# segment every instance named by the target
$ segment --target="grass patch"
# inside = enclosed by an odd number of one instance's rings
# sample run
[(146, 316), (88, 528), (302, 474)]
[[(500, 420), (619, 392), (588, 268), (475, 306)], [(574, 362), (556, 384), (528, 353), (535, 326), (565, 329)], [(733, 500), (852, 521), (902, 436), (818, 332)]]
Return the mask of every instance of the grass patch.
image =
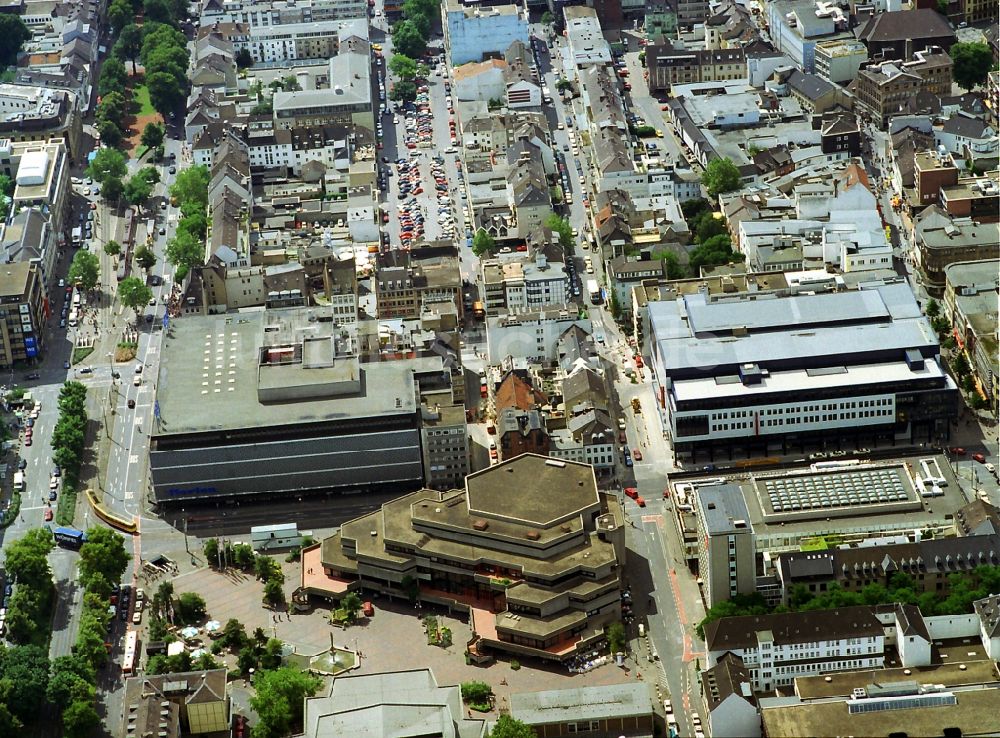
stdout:
[(114, 358), (115, 362), (122, 363), (133, 360), (137, 354), (138, 345), (135, 343), (122, 342), (117, 345)]
[(75, 347), (72, 354), (71, 363), (75, 365), (86, 359), (94, 350), (94, 346), (88, 347)]
[(136, 116), (138, 117), (155, 115), (156, 111), (151, 103), (148, 89), (145, 84), (141, 84), (132, 89), (132, 98), (136, 108)]
[(73, 525), (77, 498), (77, 492), (76, 485), (72, 485), (68, 483), (64, 483), (60, 493), (54, 517), (56, 523), (62, 526), (69, 526)]
[(145, 144), (140, 144), (137, 148), (134, 154), (134, 158), (137, 160), (141, 160), (144, 155), (150, 150)]

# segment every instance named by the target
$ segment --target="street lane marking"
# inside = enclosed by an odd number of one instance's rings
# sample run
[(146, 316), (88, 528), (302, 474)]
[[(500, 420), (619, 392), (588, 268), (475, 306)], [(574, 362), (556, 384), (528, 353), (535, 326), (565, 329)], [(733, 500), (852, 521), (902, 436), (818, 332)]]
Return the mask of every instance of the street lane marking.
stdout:
[(135, 464), (139, 462), (139, 457), (137, 454), (133, 454), (129, 456), (129, 464)]

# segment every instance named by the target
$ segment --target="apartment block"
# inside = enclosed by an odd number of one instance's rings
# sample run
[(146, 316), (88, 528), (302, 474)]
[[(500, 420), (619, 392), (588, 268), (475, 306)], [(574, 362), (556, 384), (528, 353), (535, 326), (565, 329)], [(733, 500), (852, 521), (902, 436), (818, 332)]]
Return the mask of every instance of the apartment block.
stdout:
[(698, 503), (696, 508), (699, 531), (699, 575), (703, 582), (703, 589), (706, 605), (710, 607), (740, 594), (750, 594), (756, 591), (756, 572), (754, 536), (749, 513), (740, 488), (734, 485), (717, 485), (703, 487), (697, 490)]
[(0, 265), (0, 365), (12, 369), (15, 362), (22, 362), (35, 359), (40, 355), (45, 339), (45, 323), (55, 307), (49, 304), (39, 265), (22, 261)]
[(861, 669), (881, 669), (885, 662), (885, 630), (870, 607), (858, 606), (838, 609), (723, 618), (707, 624), (704, 629), (708, 665), (715, 665), (729, 653), (741, 658), (750, 675), (754, 691), (767, 691), (791, 685), (799, 677)]

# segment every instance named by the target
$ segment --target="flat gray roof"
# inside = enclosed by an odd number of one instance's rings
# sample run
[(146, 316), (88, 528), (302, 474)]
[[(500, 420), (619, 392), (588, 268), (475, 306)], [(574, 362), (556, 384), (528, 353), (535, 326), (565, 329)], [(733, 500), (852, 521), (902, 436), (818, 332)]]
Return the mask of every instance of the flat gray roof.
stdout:
[[(739, 530), (749, 530), (749, 512), (745, 503), (742, 489), (737, 484), (724, 484), (704, 487), (698, 489), (699, 509), (704, 519), (707, 531), (711, 535), (717, 535), (733, 533)], [(744, 525), (741, 529), (735, 525), (736, 521), (743, 521)]]
[(583, 720), (614, 719), (648, 715), (653, 711), (648, 688), (644, 683), (629, 683), (603, 686), (581, 687), (568, 689), (512, 694), (510, 699), (512, 716), (533, 726), (562, 723)]
[[(347, 370), (353, 362), (361, 387), (357, 392), (317, 399), (302, 399), (262, 404), (258, 399), (258, 352), (263, 343), (265, 310), (244, 313), (210, 316), (187, 316), (172, 321), (163, 342), (161, 361), (155, 387), (160, 417), (155, 436), (331, 421), (394, 415), (411, 415), (417, 410), (413, 365), (409, 362), (390, 362), (360, 365), (346, 358), (339, 363)], [(318, 382), (342, 377), (339, 368), (301, 369), (302, 375), (317, 370)], [(265, 377), (265, 387), (271, 382)]]
[(486, 516), (545, 528), (581, 514), (587, 509), (599, 507), (599, 498), (593, 467), (586, 464), (530, 454), (524, 454), (501, 464), (471, 475), (466, 480), (469, 514)]

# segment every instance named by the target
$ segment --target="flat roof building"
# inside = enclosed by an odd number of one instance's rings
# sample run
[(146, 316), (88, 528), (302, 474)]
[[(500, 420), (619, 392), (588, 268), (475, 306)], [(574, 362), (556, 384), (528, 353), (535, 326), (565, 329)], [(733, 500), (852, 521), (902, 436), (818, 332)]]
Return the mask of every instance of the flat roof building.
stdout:
[(727, 295), (690, 294), (648, 305), (649, 343), (653, 377), (664, 424), (678, 458), (714, 460), (723, 449), (729, 457), (789, 453), (789, 447), (801, 452), (807, 443), (845, 440), (856, 448), (893, 443), (906, 438), (913, 443), (946, 439), (957, 410), (958, 390), (939, 364), (939, 342), (904, 280), (875, 280), (856, 289), (809, 294)]
[(654, 735), (654, 712), (648, 688), (642, 682), (518, 693), (512, 694), (510, 700), (510, 712), (512, 717), (525, 723), (544, 736), (559, 736), (577, 733), (612, 736), (639, 735)]
[[(156, 410), (150, 454), (154, 495), (159, 502), (253, 495), (285, 497), (305, 492), (369, 488), (392, 484), (403, 490), (426, 484), (420, 432), (424, 425), (419, 396), (423, 381), (435, 386), (451, 380), (440, 357), (368, 363), (358, 361), (354, 333), (345, 325), (337, 325), (329, 308), (285, 308), (212, 316), (189, 316), (171, 323), (164, 345), (156, 389)], [(441, 422), (430, 415), (427, 423)]]
[[(598, 491), (592, 466), (526, 454), (466, 477), (465, 488), (442, 492), (421, 490), (388, 502), (378, 511), (345, 523), (339, 532), (303, 556), (325, 575), (303, 574), (303, 592), (335, 598), (354, 588), (412, 597), (468, 612), (476, 641), (471, 648), (476, 654), (493, 649), (555, 661), (565, 661), (603, 641), (605, 624), (621, 618), (620, 577), (625, 555), (622, 511), (615, 497)], [(403, 591), (407, 579), (415, 580), (420, 589)]]

